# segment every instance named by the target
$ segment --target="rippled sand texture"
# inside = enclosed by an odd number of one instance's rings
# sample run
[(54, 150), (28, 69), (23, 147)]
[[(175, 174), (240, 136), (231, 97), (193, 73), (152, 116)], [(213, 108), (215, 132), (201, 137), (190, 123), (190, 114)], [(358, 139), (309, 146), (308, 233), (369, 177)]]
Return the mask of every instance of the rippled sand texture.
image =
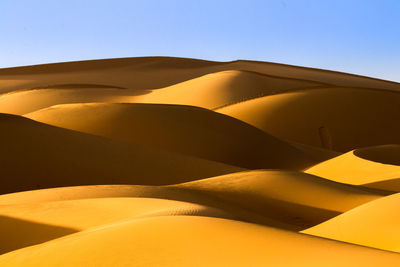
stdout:
[(400, 84), (351, 74), (255, 61), (214, 62), (191, 59), (160, 57), (146, 57), (61, 63), (4, 69), (0, 69), (0, 139), (2, 143), (0, 157), (0, 266), (400, 266), (400, 129)]

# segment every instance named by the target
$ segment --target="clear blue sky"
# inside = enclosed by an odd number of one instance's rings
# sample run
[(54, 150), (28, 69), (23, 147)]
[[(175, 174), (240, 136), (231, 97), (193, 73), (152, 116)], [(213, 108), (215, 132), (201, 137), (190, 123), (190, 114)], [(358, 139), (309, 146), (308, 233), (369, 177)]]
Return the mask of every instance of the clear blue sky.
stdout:
[(336, 70), (400, 81), (400, 0), (206, 0), (36, 0), (0, 0), (0, 67), (27, 65), (52, 62), (121, 57), (152, 56), (171, 56), (188, 57), (223, 61), (239, 59), (261, 60)]

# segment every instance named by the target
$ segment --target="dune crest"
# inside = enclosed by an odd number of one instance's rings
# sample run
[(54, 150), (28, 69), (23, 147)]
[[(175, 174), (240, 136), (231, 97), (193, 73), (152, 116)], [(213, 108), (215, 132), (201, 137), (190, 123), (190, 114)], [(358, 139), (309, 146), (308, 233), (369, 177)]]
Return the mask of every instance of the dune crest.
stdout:
[(59, 105), (27, 114), (24, 116), (37, 121), (69, 129), (102, 136), (117, 140), (175, 152), (246, 168), (272, 168), (303, 169), (331, 157), (322, 153), (314, 154), (303, 148), (299, 148), (289, 143), (264, 133), (258, 129), (233, 118), (209, 110), (191, 106), (156, 104), (94, 103), (92, 104), (75, 104)]
[(272, 63), (241, 60), (222, 62), (170, 57), (141, 57), (70, 62), (0, 69), (0, 174), (0, 266), (396, 266), (400, 265), (400, 244), (398, 207), (400, 187), (400, 84), (346, 73)]
[(263, 130), (268, 133), (277, 137), (301, 143), (335, 150), (341, 152), (345, 152), (358, 148), (370, 146), (400, 143), (400, 125), (397, 121), (400, 113), (400, 94), (396, 92), (358, 88), (338, 88), (334, 87), (304, 90), (263, 97), (231, 105), (215, 111), (237, 118)]
[[(95, 265), (109, 266), (117, 264), (138, 266), (151, 264), (169, 266), (180, 265), (189, 266), (194, 264), (205, 265), (210, 262), (220, 265), (228, 264), (233, 266), (252, 265), (261, 265), (266, 262), (275, 265), (295, 265), (299, 264), (314, 265), (326, 264), (326, 259), (330, 259), (328, 265), (333, 266), (351, 264), (364, 261), (371, 266), (382, 264), (387, 265), (399, 264), (400, 258), (398, 254), (376, 250), (358, 246), (321, 239), (261, 226), (228, 220), (200, 217), (157, 217), (114, 224), (103, 227), (82, 232), (34, 246), (14, 251), (0, 256), (0, 265), (15, 266), (55, 265), (66, 266), (84, 266), (81, 258)], [(252, 246), (243, 246), (243, 240), (247, 240)], [(314, 257), (304, 258), (306, 254), (312, 254)], [(157, 250), (158, 256), (153, 256)], [(292, 257), (287, 257), (288, 251)]]
[[(7, 131), (0, 131), (0, 140), (7, 140), (2, 146), (4, 153), (0, 154), (2, 165), (1, 193), (6, 193), (18, 191), (61, 186), (91, 184), (167, 184), (186, 181), (198, 178), (204, 178), (220, 174), (244, 170), (240, 168), (220, 163), (153, 149), (137, 145), (119, 142), (104, 138), (46, 125), (29, 119), (13, 115), (0, 114), (0, 126)], [(27, 177), (34, 177), (34, 179), (27, 179)]]
[(347, 153), (318, 164), (306, 170), (305, 172), (326, 178), (334, 181), (356, 185), (362, 185), (367, 187), (391, 191), (400, 191), (400, 145), (384, 145), (353, 150)]
[(259, 213), (263, 215), (295, 225), (300, 228), (310, 225), (316, 224), (366, 202), (379, 198), (381, 195), (375, 194), (356, 188), (299, 172), (276, 170), (259, 170), (241, 172), (189, 182), (171, 186), (174, 187), (183, 188), (217, 197), (237, 205)]
[(375, 200), (355, 208), (336, 217), (311, 228), (307, 229), (301, 232), (308, 234), (342, 241), (391, 251), (400, 252), (400, 232), (398, 226), (400, 222), (400, 217), (398, 213), (398, 208), (400, 204), (400, 195), (399, 193)]

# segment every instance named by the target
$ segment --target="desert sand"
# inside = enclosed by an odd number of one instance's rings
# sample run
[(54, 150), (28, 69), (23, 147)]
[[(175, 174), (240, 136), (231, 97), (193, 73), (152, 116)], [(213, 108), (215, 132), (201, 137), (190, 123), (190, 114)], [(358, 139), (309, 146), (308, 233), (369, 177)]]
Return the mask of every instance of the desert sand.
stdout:
[(400, 266), (400, 244), (398, 207), (400, 198), (400, 84), (393, 82), (339, 72), (263, 62), (249, 61), (216, 62), (193, 59), (165, 57), (144, 57), (71, 62), (0, 69), (0, 137), (2, 141), (0, 193), (0, 266)]

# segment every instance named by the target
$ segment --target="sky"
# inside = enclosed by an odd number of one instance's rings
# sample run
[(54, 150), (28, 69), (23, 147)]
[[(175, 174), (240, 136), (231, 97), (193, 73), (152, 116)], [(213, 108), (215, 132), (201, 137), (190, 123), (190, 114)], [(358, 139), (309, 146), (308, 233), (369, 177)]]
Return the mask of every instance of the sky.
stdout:
[(56, 62), (108, 58), (150, 56), (170, 56), (196, 58), (220, 61), (229, 61), (238, 59), (257, 60), (334, 70), (386, 79), (400, 82), (400, 0), (197, 0), (34, 0), (0, 0), (0, 68)]

